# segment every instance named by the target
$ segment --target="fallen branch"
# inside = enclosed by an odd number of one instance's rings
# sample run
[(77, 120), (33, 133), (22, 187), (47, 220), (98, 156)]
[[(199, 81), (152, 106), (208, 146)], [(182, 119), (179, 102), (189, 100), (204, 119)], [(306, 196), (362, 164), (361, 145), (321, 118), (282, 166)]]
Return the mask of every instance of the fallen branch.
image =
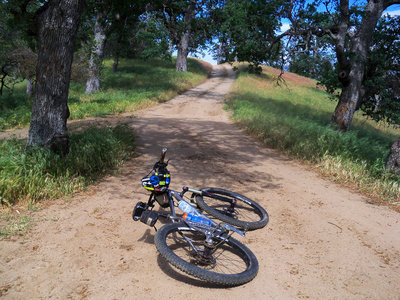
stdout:
[(330, 224), (340, 229), (342, 233), (342, 231), (343, 231), (341, 227), (331, 222), (327, 222)]

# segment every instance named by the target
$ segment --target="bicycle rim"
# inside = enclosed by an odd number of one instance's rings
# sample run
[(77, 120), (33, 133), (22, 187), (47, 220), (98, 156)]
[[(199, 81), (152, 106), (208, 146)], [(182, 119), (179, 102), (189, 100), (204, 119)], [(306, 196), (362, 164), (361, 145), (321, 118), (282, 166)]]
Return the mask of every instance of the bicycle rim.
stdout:
[[(205, 235), (201, 232), (195, 230), (189, 227), (185, 224), (175, 223), (164, 225), (157, 233), (155, 239), (156, 246), (161, 255), (171, 264), (188, 274), (209, 282), (227, 286), (231, 286), (243, 284), (253, 279), (256, 275), (258, 271), (258, 261), (252, 252), (245, 246), (236, 240), (232, 238), (223, 243), (210, 255), (204, 255), (205, 247), (204, 248)], [(196, 253), (188, 241), (189, 241), (200, 251)]]
[(259, 229), (263, 227), (268, 223), (269, 217), (264, 208), (254, 201), (244, 196), (234, 192), (218, 188), (203, 188), (202, 190), (213, 195), (225, 197), (236, 201), (233, 210), (230, 204), (222, 200), (207, 196), (205, 192), (204, 196), (197, 195), (196, 200), (199, 207), (211, 215), (225, 222), (244, 229), (251, 230)]

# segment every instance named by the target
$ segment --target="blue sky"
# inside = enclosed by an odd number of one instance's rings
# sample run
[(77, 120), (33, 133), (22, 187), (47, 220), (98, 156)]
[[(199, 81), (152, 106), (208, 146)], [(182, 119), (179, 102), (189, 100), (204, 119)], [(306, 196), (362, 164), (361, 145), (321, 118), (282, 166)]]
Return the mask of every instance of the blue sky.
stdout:
[(396, 16), (400, 15), (400, 5), (396, 4), (397, 5), (393, 5), (386, 10), (387, 13), (392, 16)]
[[(397, 5), (392, 5), (392, 6), (388, 8), (384, 14), (386, 14), (386, 13), (392, 16), (399, 16), (400, 14), (400, 5), (399, 5), (395, 4)], [(213, 59), (211, 54), (208, 53), (203, 57), (200, 56), (201, 59), (215, 65), (217, 60)], [(281, 29), (282, 32), (287, 30), (290, 26), (288, 20), (287, 22), (283, 22)], [(175, 53), (174, 55), (176, 55)]]
[(201, 59), (214, 65), (218, 64), (217, 63), (215, 59), (213, 59), (212, 55), (209, 53), (208, 53), (203, 57), (200, 56)]

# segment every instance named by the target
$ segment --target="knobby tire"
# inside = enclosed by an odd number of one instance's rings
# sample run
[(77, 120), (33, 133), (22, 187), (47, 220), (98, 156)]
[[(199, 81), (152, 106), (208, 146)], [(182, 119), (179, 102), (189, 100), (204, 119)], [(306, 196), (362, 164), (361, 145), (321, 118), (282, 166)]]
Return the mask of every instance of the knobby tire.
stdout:
[[(215, 265), (211, 264), (203, 264), (197, 260), (195, 253), (187, 242), (180, 233), (183, 233), (187, 238), (189, 237), (193, 244), (200, 247), (205, 239), (205, 235), (199, 231), (193, 229), (182, 223), (172, 223), (165, 225), (158, 230), (155, 236), (155, 244), (161, 256), (163, 257), (171, 264), (182, 271), (188, 274), (208, 282), (223, 286), (237, 286), (249, 282), (257, 275), (258, 269), (258, 262), (254, 254), (244, 245), (232, 237), (219, 246), (213, 256), (215, 256)], [(239, 268), (239, 271), (233, 271), (230, 273), (233, 268)]]
[[(204, 196), (196, 195), (196, 201), (198, 206), (203, 210), (218, 219), (225, 222), (243, 229), (250, 230), (254, 230), (262, 228), (266, 226), (269, 220), (268, 214), (263, 207), (254, 201), (240, 194), (231, 191), (218, 188), (207, 187), (200, 190), (206, 192)], [(229, 207), (230, 204), (220, 200), (207, 197), (206, 193), (210, 193), (219, 196), (236, 199), (237, 203), (235, 209), (238, 215), (234, 217), (228, 215), (222, 210)]]

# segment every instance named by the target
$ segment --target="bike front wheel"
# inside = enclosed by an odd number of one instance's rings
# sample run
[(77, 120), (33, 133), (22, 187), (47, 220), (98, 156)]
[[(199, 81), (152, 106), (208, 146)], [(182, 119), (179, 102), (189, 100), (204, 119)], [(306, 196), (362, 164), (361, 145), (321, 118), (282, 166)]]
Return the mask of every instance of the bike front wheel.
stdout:
[(268, 214), (264, 208), (254, 201), (240, 194), (231, 191), (218, 188), (208, 187), (201, 189), (203, 195), (196, 195), (196, 201), (199, 207), (206, 212), (218, 219), (225, 222), (243, 229), (252, 230), (263, 228), (268, 223), (269, 219)]
[(157, 232), (155, 238), (155, 244), (160, 254), (171, 264), (182, 271), (188, 274), (206, 281), (212, 283), (225, 286), (234, 286), (243, 284), (250, 281), (257, 275), (258, 269), (258, 262), (254, 254), (244, 245), (235, 239), (231, 237), (224, 241), (220, 240), (215, 242), (215, 248), (210, 247), (210, 244), (205, 242), (206, 239), (205, 234), (190, 227), (183, 223), (173, 223), (162, 226)]

